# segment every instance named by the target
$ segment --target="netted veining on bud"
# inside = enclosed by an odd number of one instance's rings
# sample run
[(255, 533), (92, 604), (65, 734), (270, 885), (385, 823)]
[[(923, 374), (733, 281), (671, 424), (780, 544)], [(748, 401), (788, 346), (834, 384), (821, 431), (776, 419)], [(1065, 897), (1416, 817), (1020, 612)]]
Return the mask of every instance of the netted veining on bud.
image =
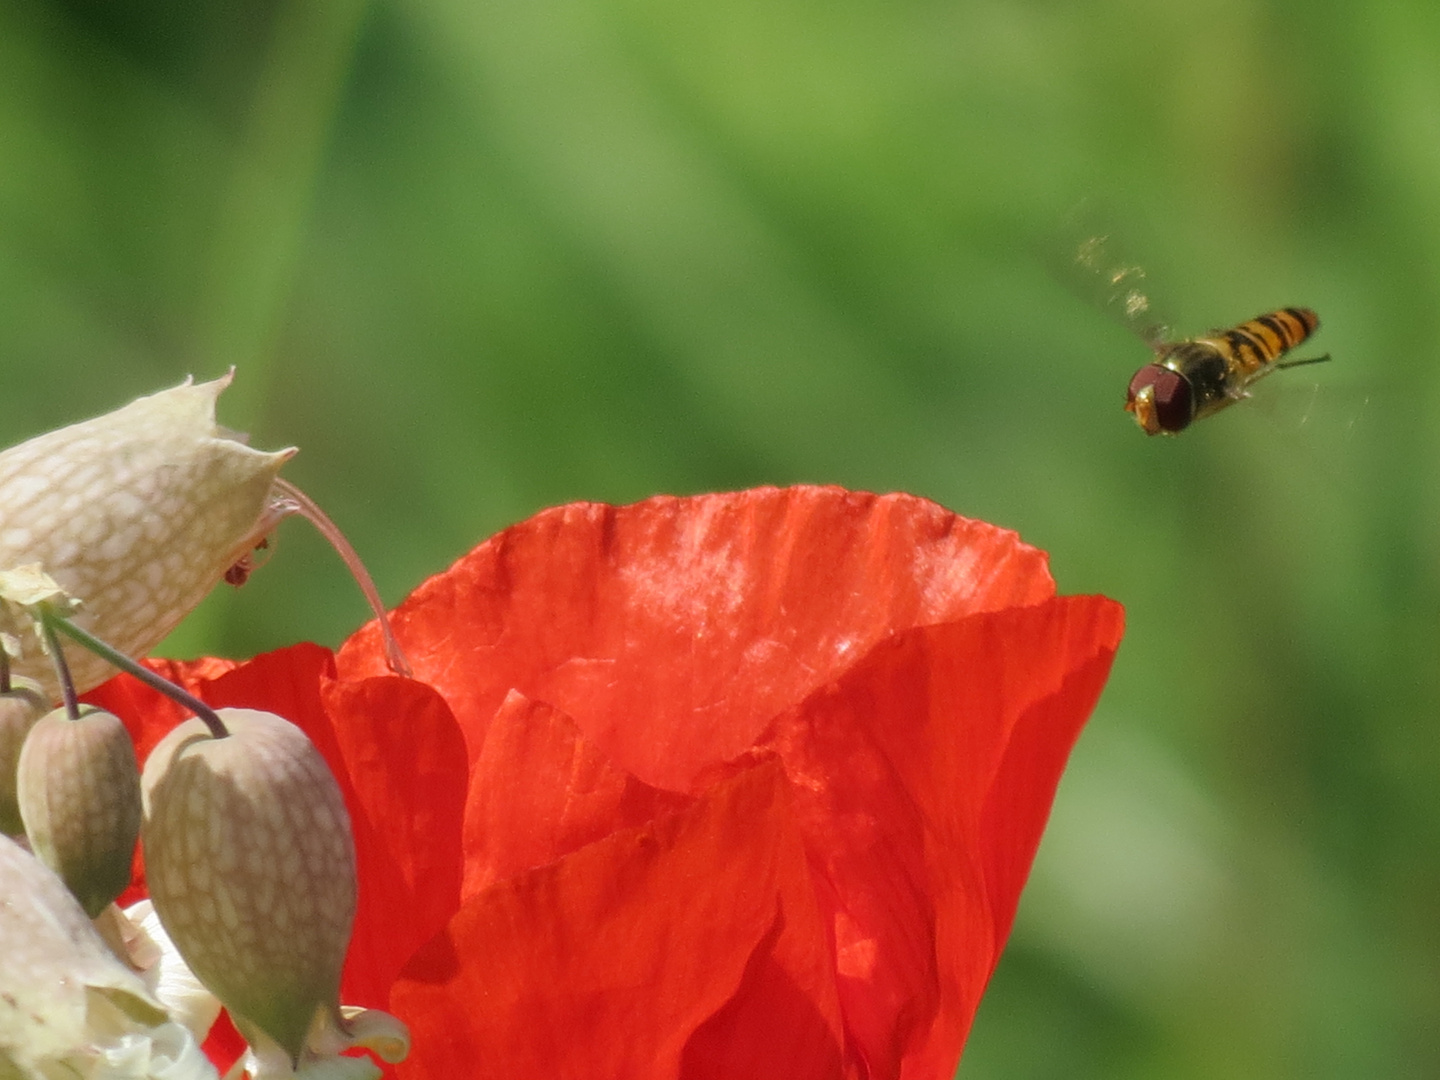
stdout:
[(218, 714), (231, 734), (218, 740), (197, 720), (186, 721), (167, 735), (149, 756), (143, 774), (145, 814), (142, 834), (150, 895), (163, 926), (191, 970), (228, 1008), (243, 1034), (254, 1024), (297, 1060), (318, 1010), (339, 1023), (339, 981), (355, 913), (357, 889), (353, 840), (339, 785), (317, 749), (299, 728), (274, 714), (242, 709), (220, 709)]
[(88, 704), (74, 720), (61, 708), (48, 713), (32, 727), (22, 747), (17, 772), (17, 799), (26, 834), (37, 857), (62, 879), (91, 919), (99, 915), (128, 885), (141, 822), (140, 773), (131, 739), (119, 718)]
[[(215, 401), (231, 380), (227, 377), (199, 385), (190, 383), (136, 401), (112, 413), (48, 433), (0, 453), (0, 571), (35, 562), (69, 594), (83, 602), (75, 621), (129, 656), (147, 654), (220, 580), (226, 571), (273, 526), (268, 497), (279, 469), (295, 450), (267, 453), (248, 448), (239, 436), (215, 424)], [(114, 673), (100, 657), (78, 651), (69, 659), (78, 690), (82, 693)], [(38, 680), (53, 701), (59, 690), (48, 659), (33, 647), (14, 665), (18, 673)], [(0, 632), (28, 631), (28, 618), (0, 602)]]
[(10, 689), (0, 693), (0, 834), (17, 835), (23, 832), (16, 790), (16, 780), (19, 756), (26, 736), (31, 728), (49, 709), (49, 704), (38, 685), (31, 680), (12, 679)]

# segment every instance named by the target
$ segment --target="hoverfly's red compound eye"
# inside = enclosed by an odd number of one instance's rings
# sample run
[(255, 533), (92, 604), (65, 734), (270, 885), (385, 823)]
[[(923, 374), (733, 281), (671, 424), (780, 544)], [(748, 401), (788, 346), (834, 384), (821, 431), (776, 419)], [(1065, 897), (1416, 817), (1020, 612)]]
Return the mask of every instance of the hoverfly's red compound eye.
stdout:
[(1141, 367), (1131, 379), (1127, 392), (1127, 410), (1134, 413), (1142, 427), (1150, 434), (1166, 433), (1173, 434), (1185, 429), (1193, 418), (1194, 405), (1191, 385), (1184, 376), (1162, 365), (1152, 363)]

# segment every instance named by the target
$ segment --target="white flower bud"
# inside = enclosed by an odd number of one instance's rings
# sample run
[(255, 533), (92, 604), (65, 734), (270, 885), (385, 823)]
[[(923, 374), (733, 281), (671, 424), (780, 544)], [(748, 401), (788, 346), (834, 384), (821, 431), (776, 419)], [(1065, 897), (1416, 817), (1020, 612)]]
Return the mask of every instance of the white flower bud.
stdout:
[(113, 714), (85, 704), (73, 720), (62, 707), (47, 714), (32, 727), (22, 748), (17, 773), (17, 800), (27, 836), (36, 855), (64, 881), (91, 919), (99, 915), (128, 885), (141, 816), (140, 776), (133, 745), (121, 721)]
[(144, 813), (143, 839), (150, 895), (165, 930), (194, 974), (218, 997), (253, 1045), (257, 1028), (284, 1049), (292, 1064), (300, 1062), (313, 1029), (339, 1026), (339, 981), (355, 912), (357, 887), (354, 849), (349, 819), (337, 781), (313, 743), (298, 727), (273, 714), (243, 709), (217, 710), (230, 734), (218, 739), (196, 718), (173, 729), (152, 751), (143, 771)]
[[(34, 563), (83, 604), (74, 621), (129, 656), (143, 656), (198, 604), (228, 570), (274, 526), (269, 503), (271, 485), (293, 448), (271, 453), (250, 449), (239, 436), (215, 424), (215, 402), (232, 378), (230, 374), (213, 382), (183, 385), (139, 400), (114, 412), (33, 438), (0, 454), (0, 571)], [(66, 650), (78, 691), (84, 692), (114, 673), (108, 663), (83, 650)], [(34, 646), (14, 665), (17, 672), (40, 681), (53, 701), (60, 695), (49, 661)], [(28, 631), (29, 619), (13, 607), (0, 602), (0, 632)]]
[(0, 693), (0, 834), (15, 835), (22, 833), (23, 829), (16, 792), (16, 775), (21, 748), (30, 729), (50, 709), (49, 704), (37, 684), (30, 679), (13, 679), (9, 690)]

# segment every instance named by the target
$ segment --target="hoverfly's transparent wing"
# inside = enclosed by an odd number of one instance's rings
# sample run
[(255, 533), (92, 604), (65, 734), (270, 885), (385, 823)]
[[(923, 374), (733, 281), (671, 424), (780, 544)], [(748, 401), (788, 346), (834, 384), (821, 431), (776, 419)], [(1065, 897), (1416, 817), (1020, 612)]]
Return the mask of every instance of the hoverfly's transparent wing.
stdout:
[(1372, 484), (1375, 441), (1395, 414), (1386, 411), (1391, 395), (1366, 380), (1352, 378), (1331, 363), (1277, 371), (1238, 414), (1229, 428), (1214, 430), (1214, 434), (1235, 442), (1240, 457), (1253, 465), (1291, 498), (1302, 492), (1321, 500), (1365, 498), (1366, 487)]
[(1103, 311), (1138, 336), (1154, 349), (1167, 339), (1171, 323), (1154, 302), (1150, 277), (1142, 263), (1131, 256), (1115, 230), (1089, 200), (1068, 213), (1054, 242), (1047, 243), (1046, 262), (1065, 287), (1089, 306)]
[(1124, 258), (1111, 234), (1098, 233), (1085, 236), (1075, 245), (1073, 258), (1077, 279), (1088, 284), (1091, 302), (1119, 320), (1153, 348), (1166, 339), (1169, 329), (1167, 321), (1157, 312), (1151, 299), (1147, 273), (1139, 263)]
[(1329, 358), (1315, 357), (1281, 361), (1265, 387), (1256, 394), (1254, 411), (1282, 431), (1292, 433), (1307, 445), (1318, 447), (1344, 446), (1383, 414), (1382, 396), (1372, 384), (1358, 380), (1320, 360)]

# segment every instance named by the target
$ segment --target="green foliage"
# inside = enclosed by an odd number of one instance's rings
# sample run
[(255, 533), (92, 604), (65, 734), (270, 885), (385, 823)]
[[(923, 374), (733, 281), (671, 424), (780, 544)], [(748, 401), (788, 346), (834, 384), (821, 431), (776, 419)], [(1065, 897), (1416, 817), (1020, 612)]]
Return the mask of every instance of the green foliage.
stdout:
[[(1439, 1074), (1437, 957), (1440, 573), (1440, 367), (1435, 360), (1440, 269), (1440, 20), (1429, 5), (1007, 1), (537, 0), (527, 3), (40, 3), (8, 0), (0, 20), (0, 445), (174, 383), (240, 365), (221, 417), (264, 448), (301, 445), (289, 475), (346, 529), (391, 602), (495, 529), (551, 503), (809, 481), (912, 491), (1011, 528), (1048, 550), (1064, 592), (1102, 591), (1126, 603), (1130, 629), (1107, 693), (1076, 756), (995, 989), (982, 1009), (960, 1077), (1429, 1077)], [(1074, 206), (1103, 204), (1183, 333), (1235, 323), (1281, 304), (1315, 307), (1333, 363), (1277, 375), (1240, 406), (1173, 440), (1145, 439), (1119, 406), (1146, 349), (1051, 272)], [(213, 596), (167, 649), (242, 655), (307, 637), (335, 644), (365, 616), (361, 600), (329, 549), (293, 522), (245, 589)]]

